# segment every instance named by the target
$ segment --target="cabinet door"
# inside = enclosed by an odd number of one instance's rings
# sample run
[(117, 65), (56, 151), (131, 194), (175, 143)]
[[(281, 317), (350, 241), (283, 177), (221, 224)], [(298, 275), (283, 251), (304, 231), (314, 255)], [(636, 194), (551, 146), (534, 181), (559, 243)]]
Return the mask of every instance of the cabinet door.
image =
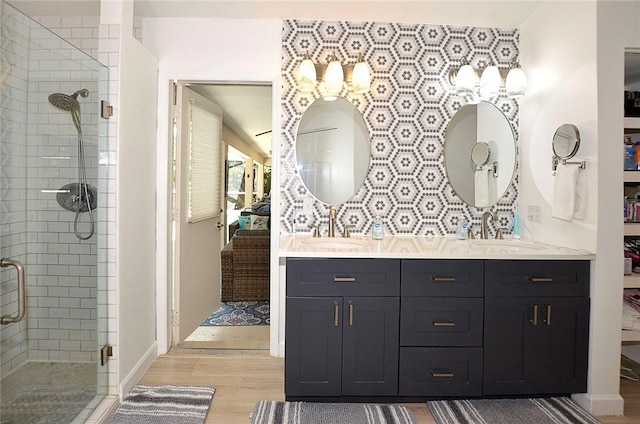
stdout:
[(341, 392), (342, 312), (342, 298), (293, 298), (286, 299), (285, 380), (285, 393), (287, 397), (304, 396), (340, 396)]
[(585, 392), (587, 382), (589, 298), (487, 298), (485, 302), (484, 374), (483, 395), (563, 394)]
[(536, 345), (532, 343), (534, 330), (543, 324), (538, 320), (539, 310), (535, 298), (486, 298), (485, 304), (484, 353), (483, 380), (483, 395), (510, 395), (535, 393), (536, 351)]
[(539, 380), (536, 393), (575, 393), (586, 392), (587, 387), (589, 299), (583, 298), (543, 298), (538, 300), (540, 317), (536, 343), (540, 348), (536, 374)]
[(399, 319), (399, 297), (349, 297), (344, 299), (343, 344), (342, 394), (349, 396), (386, 396), (397, 395), (398, 391)]

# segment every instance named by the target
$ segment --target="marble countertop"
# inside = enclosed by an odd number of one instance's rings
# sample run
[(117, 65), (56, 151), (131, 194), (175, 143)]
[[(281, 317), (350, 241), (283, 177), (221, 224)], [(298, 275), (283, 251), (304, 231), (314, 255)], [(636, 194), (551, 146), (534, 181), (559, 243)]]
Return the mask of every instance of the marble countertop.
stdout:
[(587, 251), (523, 240), (483, 240), (479, 239), (469, 240), (458, 240), (454, 238), (407, 236), (385, 236), (383, 240), (374, 240), (370, 237), (354, 236), (345, 239), (340, 237), (330, 238), (326, 237), (316, 238), (306, 235), (280, 235), (279, 257), (316, 257), (339, 258), (379, 258), (432, 259), (507, 259), (586, 260), (595, 259), (595, 254)]

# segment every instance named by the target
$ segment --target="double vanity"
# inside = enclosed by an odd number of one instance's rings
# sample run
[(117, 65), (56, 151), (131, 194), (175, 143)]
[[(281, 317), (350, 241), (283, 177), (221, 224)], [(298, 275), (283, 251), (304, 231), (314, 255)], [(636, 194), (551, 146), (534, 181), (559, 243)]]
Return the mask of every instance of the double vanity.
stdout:
[(288, 400), (318, 400), (349, 401), (365, 400), (416, 401), (432, 398), (562, 394), (586, 392), (588, 360), (589, 300), (589, 267), (593, 255), (587, 252), (519, 240), (474, 239), (464, 241), (441, 237), (388, 236), (379, 241), (369, 237), (333, 238), (281, 234), (280, 255), (286, 263), (285, 393)]
[[(497, 106), (485, 101), (460, 107), (448, 126), (443, 152), (447, 181), (457, 198), (470, 207), (461, 209), (453, 221), (463, 238), (477, 233), (460, 224), (464, 221), (480, 224), (479, 239), (457, 240), (450, 237), (451, 228), (433, 230), (442, 237), (398, 236), (403, 233), (392, 217), (387, 217), (392, 235), (376, 241), (372, 237), (338, 237), (336, 231), (337, 207), (349, 201), (360, 191), (369, 172), (371, 158), (369, 132), (357, 108), (345, 99), (317, 99), (302, 115), (296, 136), (296, 168), (301, 181), (311, 197), (329, 208), (327, 237), (280, 234), (280, 262), (286, 264), (285, 393), (288, 400), (323, 400), (324, 401), (421, 401), (427, 398), (525, 396), (587, 392), (591, 253), (516, 239), (489, 239), (488, 220), (491, 217), (495, 238), (519, 229), (515, 214), (498, 228), (498, 216), (490, 208), (508, 195), (513, 184), (518, 154), (511, 124)], [(365, 218), (346, 214), (342, 220), (359, 225), (353, 233), (371, 233), (370, 222), (384, 213), (385, 199), (363, 212)], [(319, 210), (305, 212), (301, 222), (323, 234), (325, 220), (319, 217)], [(517, 199), (505, 200), (509, 213), (517, 211)], [(474, 219), (474, 209), (484, 211), (482, 219)], [(343, 235), (355, 225), (343, 225)]]

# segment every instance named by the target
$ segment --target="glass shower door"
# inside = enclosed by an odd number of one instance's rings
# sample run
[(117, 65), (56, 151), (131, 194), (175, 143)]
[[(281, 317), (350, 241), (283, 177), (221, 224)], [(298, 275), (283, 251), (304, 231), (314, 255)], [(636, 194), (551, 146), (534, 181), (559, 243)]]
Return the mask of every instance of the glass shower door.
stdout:
[(6, 317), (0, 327), (0, 423), (69, 423), (88, 415), (106, 391), (107, 367), (100, 364), (100, 346), (106, 343), (106, 331), (99, 321), (105, 314), (97, 300), (98, 293), (106, 287), (106, 278), (98, 272), (99, 224), (103, 206), (97, 203), (100, 177), (99, 156), (101, 137), (106, 135), (106, 123), (99, 116), (100, 98), (106, 95), (107, 69), (98, 62), (4, 2), (0, 2), (1, 20), (0, 157), (0, 258), (5, 258), (0, 269), (0, 317)]

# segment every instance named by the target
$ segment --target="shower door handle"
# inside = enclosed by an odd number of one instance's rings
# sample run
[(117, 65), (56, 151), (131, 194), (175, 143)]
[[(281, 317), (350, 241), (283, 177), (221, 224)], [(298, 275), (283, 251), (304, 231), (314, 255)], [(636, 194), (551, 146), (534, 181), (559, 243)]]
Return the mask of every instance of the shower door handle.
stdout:
[(16, 316), (9, 315), (5, 315), (0, 318), (0, 324), (4, 325), (21, 321), (24, 317), (26, 308), (26, 290), (25, 273), (23, 264), (19, 261), (6, 258), (2, 258), (0, 261), (0, 267), (6, 267), (11, 266), (16, 267), (18, 279), (18, 312)]

